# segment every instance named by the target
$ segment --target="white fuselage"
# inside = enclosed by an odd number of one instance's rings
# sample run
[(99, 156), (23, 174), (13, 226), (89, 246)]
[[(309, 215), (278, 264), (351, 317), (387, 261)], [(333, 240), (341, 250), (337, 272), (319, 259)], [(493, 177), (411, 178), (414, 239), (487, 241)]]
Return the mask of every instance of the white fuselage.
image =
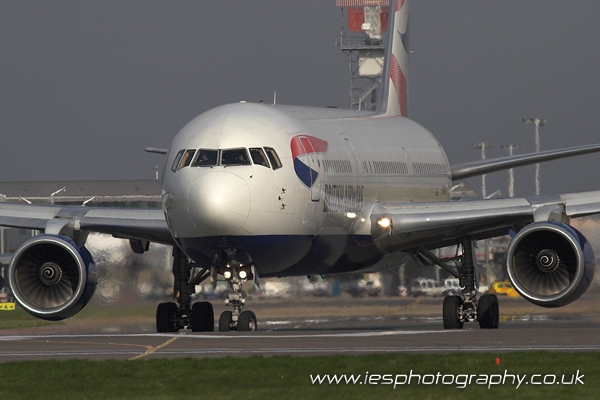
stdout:
[[(209, 265), (222, 248), (233, 248), (253, 262), (261, 276), (278, 276), (338, 273), (390, 266), (400, 261), (403, 254), (384, 254), (372, 242), (370, 213), (376, 203), (417, 203), (449, 200), (450, 171), (447, 159), (437, 140), (425, 128), (404, 117), (388, 117), (346, 110), (239, 103), (215, 108), (195, 118), (177, 134), (168, 153), (163, 182), (163, 205), (168, 224), (175, 239), (187, 255), (203, 266)], [(233, 155), (245, 160), (239, 162), (230, 160)], [(199, 161), (207, 154), (209, 161)], [(279, 163), (271, 157), (274, 151)]]

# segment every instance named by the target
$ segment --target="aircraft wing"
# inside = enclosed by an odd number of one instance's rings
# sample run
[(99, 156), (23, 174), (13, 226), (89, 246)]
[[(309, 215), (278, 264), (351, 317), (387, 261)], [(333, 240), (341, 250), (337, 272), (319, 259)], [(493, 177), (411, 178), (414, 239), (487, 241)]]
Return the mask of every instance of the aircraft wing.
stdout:
[(589, 145), (539, 152), (475, 161), (450, 166), (451, 172), (452, 180), (457, 180), (503, 170), (541, 162), (554, 160), (598, 152), (600, 151), (600, 144)]
[(432, 248), (455, 244), (457, 239), (464, 236), (470, 236), (475, 240), (479, 240), (508, 234), (511, 229), (517, 231), (531, 222), (548, 221), (567, 222), (569, 218), (586, 216), (600, 213), (600, 191), (585, 192), (551, 196), (537, 196), (526, 198), (515, 198), (414, 204), (402, 204), (380, 203), (371, 212), (371, 233), (376, 243), (385, 251), (390, 252), (404, 250), (421, 246)]
[(106, 233), (118, 238), (133, 239), (171, 245), (175, 244), (167, 225), (163, 210), (109, 208), (74, 206), (4, 203), (0, 203), (0, 226), (41, 230), (47, 233), (60, 234), (71, 233), (81, 231)]

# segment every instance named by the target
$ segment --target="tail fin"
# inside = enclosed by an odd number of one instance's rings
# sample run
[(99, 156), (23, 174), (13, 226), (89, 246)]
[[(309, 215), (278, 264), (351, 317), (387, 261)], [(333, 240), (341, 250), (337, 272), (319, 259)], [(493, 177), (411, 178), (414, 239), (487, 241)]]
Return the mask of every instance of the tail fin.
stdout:
[(389, 17), (388, 30), (386, 41), (386, 50), (382, 80), (381, 96), (378, 105), (377, 111), (385, 115), (396, 115), (407, 116), (408, 112), (408, 26), (409, 0), (391, 0)]

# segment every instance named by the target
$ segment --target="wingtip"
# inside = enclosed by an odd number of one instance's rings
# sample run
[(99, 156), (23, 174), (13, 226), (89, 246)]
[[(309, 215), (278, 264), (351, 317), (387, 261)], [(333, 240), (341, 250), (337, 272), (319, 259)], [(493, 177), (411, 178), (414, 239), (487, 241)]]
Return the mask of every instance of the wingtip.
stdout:
[(167, 154), (168, 150), (167, 149), (150, 147), (146, 147), (145, 150), (146, 152), (160, 154)]

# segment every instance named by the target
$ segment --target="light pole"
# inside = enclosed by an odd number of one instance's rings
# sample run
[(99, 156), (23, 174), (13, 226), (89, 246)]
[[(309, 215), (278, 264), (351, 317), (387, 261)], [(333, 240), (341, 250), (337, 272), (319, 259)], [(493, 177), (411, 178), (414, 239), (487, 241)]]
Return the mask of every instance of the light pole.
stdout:
[(59, 193), (63, 191), (67, 192), (66, 191), (66, 187), (62, 187), (62, 188), (54, 192), (50, 195), (50, 202), (53, 203), (54, 203), (54, 196)]
[(84, 201), (83, 200), (82, 206), (85, 206), (90, 202), (96, 199), (97, 196), (94, 196), (90, 198)]
[(491, 199), (497, 196), (501, 196), (501, 192), (502, 191), (498, 190), (496, 191), (490, 195), (485, 198), (487, 199)]
[[(536, 118), (532, 118), (528, 119), (523, 119), (523, 122), (527, 124), (535, 124), (535, 134), (536, 152), (540, 152), (540, 148), (539, 127), (544, 125), (546, 124), (547, 120), (540, 119)], [(539, 163), (536, 163), (536, 195), (540, 194), (539, 168)]]
[[(492, 144), (484, 142), (479, 142), (481, 143), (475, 143), (473, 146), (474, 149), (481, 149), (481, 152), (482, 160), (486, 160), (485, 153), (485, 149), (492, 148), (493, 146)], [(482, 198), (485, 199), (486, 197), (486, 188), (485, 179), (486, 175), (484, 173), (482, 176)]]
[[(509, 168), (509, 186), (508, 188), (509, 192), (509, 197), (514, 197), (514, 175), (513, 168)], [(513, 150), (521, 147), (520, 145), (516, 144), (510, 144), (508, 145), (501, 145), (501, 147), (509, 150), (509, 155), (512, 156), (513, 154)]]

